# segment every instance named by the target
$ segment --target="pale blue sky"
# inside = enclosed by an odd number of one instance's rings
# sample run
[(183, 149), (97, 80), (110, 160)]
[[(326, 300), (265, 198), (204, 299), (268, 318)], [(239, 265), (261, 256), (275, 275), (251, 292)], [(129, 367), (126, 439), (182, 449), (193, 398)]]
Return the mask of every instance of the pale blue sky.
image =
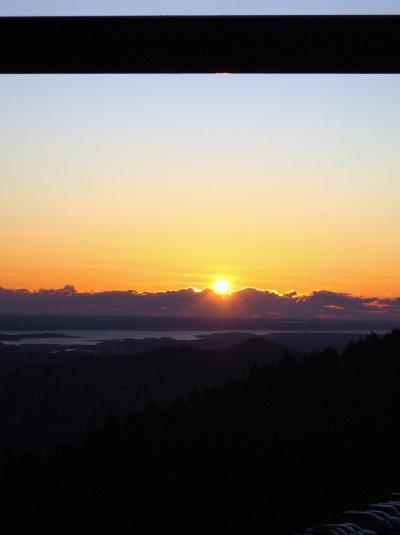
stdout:
[(147, 15), (170, 14), (174, 15), (185, 14), (327, 14), (400, 14), (400, 0), (106, 0), (0, 0), (0, 16), (78, 15)]

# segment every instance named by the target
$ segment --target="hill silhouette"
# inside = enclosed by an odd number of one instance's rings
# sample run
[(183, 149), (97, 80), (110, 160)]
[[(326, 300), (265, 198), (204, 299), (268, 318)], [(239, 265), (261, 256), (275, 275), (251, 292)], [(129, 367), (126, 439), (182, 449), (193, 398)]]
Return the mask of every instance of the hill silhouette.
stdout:
[[(287, 535), (363, 503), (368, 503), (398, 487), (400, 482), (400, 438), (397, 427), (400, 404), (400, 330), (381, 337), (372, 335), (347, 347), (340, 355), (330, 348), (298, 360), (286, 355), (277, 366), (253, 366), (246, 378), (230, 379), (223, 387), (194, 390), (186, 400), (180, 399), (164, 408), (149, 400), (143, 411), (131, 411), (121, 418), (111, 414), (102, 426), (88, 426), (79, 444), (67, 446), (41, 456), (32, 454), (6, 454), (1, 465), (0, 496), (4, 522), (11, 515), (15, 529), (28, 526), (30, 530), (64, 533), (123, 533), (129, 531), (148, 534), (169, 533), (179, 534), (213, 532)], [(175, 352), (176, 363), (188, 357), (195, 361), (200, 358), (200, 350), (171, 349), (146, 355), (155, 367)], [(244, 344), (246, 350), (257, 352), (258, 343), (252, 340)], [(225, 353), (233, 353), (242, 349), (235, 348)]]
[[(180, 396), (187, 396), (192, 389), (222, 386), (227, 379), (244, 377), (253, 365), (275, 365), (290, 351), (297, 356), (301, 353), (260, 337), (244, 341), (249, 335), (234, 335), (234, 340), (243, 340), (240, 344), (220, 351), (196, 348), (188, 343), (170, 340), (171, 346), (133, 354), (131, 341), (100, 344), (100, 353), (93, 354), (91, 349), (80, 349), (56, 360), (50, 350), (49, 358), (33, 366), (3, 368), (0, 377), (0, 424), (2, 431), (0, 438), (0, 446), (34, 447), (54, 445), (81, 432), (88, 423), (98, 424), (111, 412), (121, 415), (130, 409), (141, 409), (150, 397), (162, 405), (169, 404)], [(23, 348), (3, 346), (4, 351), (15, 360)], [(213, 337), (199, 340), (199, 346), (210, 347), (215, 341)], [(217, 346), (224, 347), (229, 344), (226, 337), (217, 338)], [(25, 362), (33, 359), (28, 349)], [(38, 349), (40, 356), (44, 350)]]

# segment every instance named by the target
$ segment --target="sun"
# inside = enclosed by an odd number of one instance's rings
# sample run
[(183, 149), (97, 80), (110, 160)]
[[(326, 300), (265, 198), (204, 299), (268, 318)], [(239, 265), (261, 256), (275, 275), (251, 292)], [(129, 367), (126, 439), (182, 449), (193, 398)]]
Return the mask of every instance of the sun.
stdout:
[(230, 283), (226, 280), (220, 279), (213, 284), (213, 288), (215, 292), (221, 295), (226, 295), (230, 292), (231, 288), (231, 287)]

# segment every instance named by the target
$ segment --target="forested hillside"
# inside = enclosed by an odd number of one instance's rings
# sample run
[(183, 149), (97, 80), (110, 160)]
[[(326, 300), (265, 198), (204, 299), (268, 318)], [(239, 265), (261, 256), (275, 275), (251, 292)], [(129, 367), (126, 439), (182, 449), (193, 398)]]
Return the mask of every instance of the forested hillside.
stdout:
[(14, 520), (52, 532), (97, 533), (121, 532), (144, 533), (260, 533), (289, 534), (300, 528), (392, 490), (400, 484), (400, 438), (397, 431), (400, 408), (400, 331), (395, 331), (381, 338), (371, 335), (362, 341), (352, 344), (341, 354), (329, 349), (312, 355), (300, 361), (287, 357), (276, 367), (254, 366), (246, 380), (229, 380), (223, 388), (194, 391), (186, 401), (178, 400), (164, 410), (150, 400), (144, 411), (132, 411), (120, 419), (111, 415), (100, 428), (87, 428), (78, 447), (66, 447), (43, 457), (31, 454), (10, 454), (3, 459), (1, 484), (2, 490), (1, 504)]

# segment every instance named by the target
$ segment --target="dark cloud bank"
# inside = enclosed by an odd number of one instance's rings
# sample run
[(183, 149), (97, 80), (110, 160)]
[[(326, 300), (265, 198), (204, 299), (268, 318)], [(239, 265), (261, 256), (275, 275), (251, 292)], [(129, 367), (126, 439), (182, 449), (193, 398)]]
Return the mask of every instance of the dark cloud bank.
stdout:
[(37, 291), (31, 291), (24, 289), (5, 289), (0, 286), (0, 315), (27, 314), (66, 315), (94, 316), (98, 315), (119, 316), (204, 317), (269, 318), (330, 319), (387, 319), (396, 320), (400, 319), (400, 298), (380, 298), (355, 296), (350, 294), (319, 290), (306, 295), (293, 292), (281, 294), (249, 288), (239, 290), (224, 298), (218, 296), (211, 290), (196, 291), (191, 288), (165, 292), (143, 293), (131, 291), (79, 292), (72, 286), (66, 286), (62, 289), (44, 289)]

